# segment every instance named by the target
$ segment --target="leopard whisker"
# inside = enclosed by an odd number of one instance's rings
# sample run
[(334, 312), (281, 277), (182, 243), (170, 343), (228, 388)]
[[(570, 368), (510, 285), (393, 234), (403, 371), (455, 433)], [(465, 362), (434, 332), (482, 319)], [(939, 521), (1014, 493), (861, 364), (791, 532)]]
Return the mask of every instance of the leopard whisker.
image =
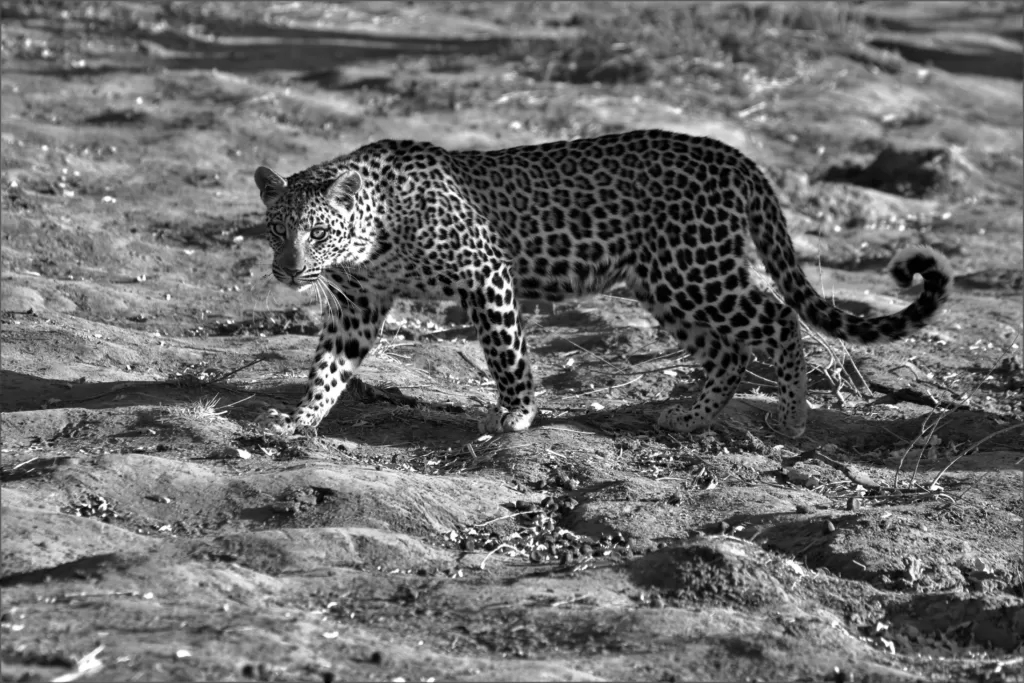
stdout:
[(322, 312), (324, 307), (324, 303), (320, 289), (318, 280), (313, 283), (312, 291), (315, 297), (317, 304), (318, 309)]
[(317, 290), (324, 299), (322, 305), (326, 307), (329, 313), (333, 313), (333, 297), (325, 285), (321, 276), (314, 283)]
[(324, 281), (328, 288), (333, 292), (337, 294), (340, 301), (339, 304), (343, 302), (355, 310), (363, 310), (363, 307), (358, 306), (348, 295), (348, 294), (341, 289), (338, 285), (325, 278)]
[(327, 313), (330, 317), (334, 317), (340, 312), (340, 308), (336, 298), (326, 285), (321, 278), (314, 283), (319, 296), (323, 297), (321, 305), (321, 310), (326, 309)]
[(337, 297), (326, 285), (322, 285), (324, 289), (325, 295), (330, 303), (332, 316), (341, 316), (341, 304)]
[(324, 294), (322, 288), (322, 284), (318, 278), (311, 284), (314, 284), (312, 288), (317, 300), (318, 308), (323, 316), (324, 309), (329, 307), (329, 302), (324, 300)]

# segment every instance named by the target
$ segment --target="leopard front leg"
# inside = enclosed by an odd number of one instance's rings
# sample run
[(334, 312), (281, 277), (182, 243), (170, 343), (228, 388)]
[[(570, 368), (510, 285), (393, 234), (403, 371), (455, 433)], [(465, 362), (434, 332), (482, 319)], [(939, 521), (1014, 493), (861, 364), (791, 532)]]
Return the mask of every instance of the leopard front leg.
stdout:
[(495, 266), (490, 276), (478, 278), (472, 289), (460, 290), (462, 304), (475, 327), (491, 374), (497, 385), (498, 403), (479, 422), (480, 432), (492, 434), (525, 430), (531, 425), (538, 411), (534, 396), (534, 386), (512, 278), (507, 266)]
[(273, 409), (260, 418), (259, 425), (265, 430), (280, 434), (315, 434), (317, 427), (336, 402), (376, 341), (380, 322), (390, 308), (390, 300), (382, 298), (374, 299), (363, 296), (329, 307), (308, 377), (306, 394), (290, 416)]

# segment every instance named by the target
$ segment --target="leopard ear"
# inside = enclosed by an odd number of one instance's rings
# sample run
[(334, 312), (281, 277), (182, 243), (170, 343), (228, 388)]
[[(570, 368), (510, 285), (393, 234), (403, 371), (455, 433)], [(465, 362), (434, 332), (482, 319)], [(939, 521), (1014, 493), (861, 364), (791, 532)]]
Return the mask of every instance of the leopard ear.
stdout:
[(267, 207), (272, 206), (281, 196), (286, 187), (286, 181), (269, 168), (262, 166), (257, 168), (254, 174), (254, 179), (259, 190), (261, 199)]
[(349, 170), (343, 172), (336, 178), (328, 189), (326, 195), (330, 202), (347, 210), (351, 211), (355, 204), (355, 197), (362, 186), (362, 179), (360, 175), (357, 171)]

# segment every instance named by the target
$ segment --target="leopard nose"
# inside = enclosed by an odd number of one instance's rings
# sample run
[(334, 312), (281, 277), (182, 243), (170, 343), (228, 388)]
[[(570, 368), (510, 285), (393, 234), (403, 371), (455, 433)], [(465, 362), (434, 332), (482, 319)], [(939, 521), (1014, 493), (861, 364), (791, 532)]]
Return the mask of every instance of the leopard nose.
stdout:
[(290, 268), (286, 266), (281, 266), (281, 270), (290, 277), (295, 278), (302, 272), (303, 268)]

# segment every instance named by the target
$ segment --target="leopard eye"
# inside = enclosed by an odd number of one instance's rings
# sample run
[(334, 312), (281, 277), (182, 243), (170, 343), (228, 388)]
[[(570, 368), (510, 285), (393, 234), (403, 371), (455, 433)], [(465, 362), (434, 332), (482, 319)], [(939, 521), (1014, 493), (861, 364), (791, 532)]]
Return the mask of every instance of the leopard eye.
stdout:
[(317, 227), (310, 231), (310, 238), (317, 241), (321, 240), (325, 238), (328, 232), (326, 228), (321, 227)]
[(285, 236), (285, 230), (282, 224), (278, 223), (272, 223), (268, 226), (271, 233), (276, 236), (281, 237)]

